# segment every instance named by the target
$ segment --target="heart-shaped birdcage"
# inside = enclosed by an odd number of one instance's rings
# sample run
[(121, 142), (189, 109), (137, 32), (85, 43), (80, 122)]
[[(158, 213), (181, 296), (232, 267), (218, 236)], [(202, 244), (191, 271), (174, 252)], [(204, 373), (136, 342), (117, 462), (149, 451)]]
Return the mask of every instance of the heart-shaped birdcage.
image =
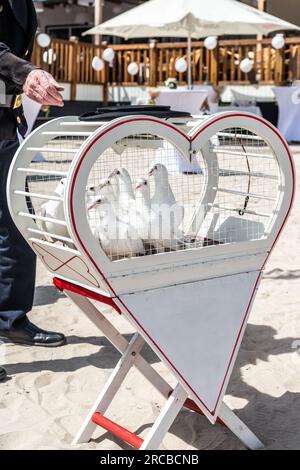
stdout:
[[(37, 131), (23, 144), (16, 157), (10, 173), (9, 192), (11, 212), (19, 228), (47, 267), (54, 275), (109, 296), (149, 343), (162, 360), (167, 364), (211, 421), (216, 419), (218, 407), (224, 394), (266, 260), (280, 233), (290, 211), (294, 192), (294, 168), (287, 145), (273, 126), (257, 116), (232, 112), (212, 116), (186, 131), (188, 123), (180, 126), (148, 116), (128, 116), (103, 125), (81, 122), (70, 118), (53, 121)], [(45, 158), (35, 159), (39, 151)]]

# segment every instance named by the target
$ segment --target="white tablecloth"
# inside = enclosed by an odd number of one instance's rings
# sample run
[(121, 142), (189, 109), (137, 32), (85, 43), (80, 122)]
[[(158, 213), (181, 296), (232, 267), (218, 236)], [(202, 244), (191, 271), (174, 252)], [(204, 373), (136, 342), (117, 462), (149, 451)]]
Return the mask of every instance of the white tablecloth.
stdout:
[(212, 85), (193, 85), (193, 90), (198, 91), (206, 92), (207, 94), (209, 109), (209, 113), (212, 114), (216, 113), (217, 111), (219, 99), (218, 93), (217, 93)]
[(263, 116), (262, 115), (260, 108), (257, 106), (219, 106), (217, 112), (233, 111), (248, 112), (259, 116)]
[(166, 105), (171, 106), (171, 110), (188, 112), (193, 115), (196, 115), (200, 113), (200, 109), (208, 94), (206, 91), (200, 90), (183, 90), (179, 89), (175, 90), (165, 89), (167, 90), (161, 90), (159, 96), (156, 100), (157, 105)]
[(279, 115), (278, 128), (287, 141), (295, 141), (300, 142), (300, 86), (296, 87), (274, 87), (274, 90), (278, 104), (279, 108)]
[[(24, 111), (25, 118), (27, 122), (28, 128), (28, 130), (25, 137), (26, 137), (31, 133), (39, 113), (41, 108), (41, 105), (27, 97), (28, 96), (23, 95), (22, 98), (22, 103)], [(44, 157), (41, 153), (37, 153), (33, 160), (35, 162), (39, 162), (46, 161)], [(24, 139), (22, 137), (18, 132), (18, 138), (20, 143), (22, 143)]]
[(271, 85), (263, 85), (229, 85), (225, 87), (222, 93), (222, 101), (226, 103), (233, 103), (237, 104), (241, 106), (246, 105), (254, 105), (258, 102), (275, 102), (275, 96), (273, 88)]

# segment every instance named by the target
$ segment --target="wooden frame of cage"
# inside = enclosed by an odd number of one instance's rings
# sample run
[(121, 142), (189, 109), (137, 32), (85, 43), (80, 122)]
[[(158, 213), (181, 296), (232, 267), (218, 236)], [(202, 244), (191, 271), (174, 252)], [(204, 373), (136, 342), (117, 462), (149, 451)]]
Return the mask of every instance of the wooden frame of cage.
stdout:
[[(241, 280), (241, 273), (248, 271), (252, 276), (246, 282), (251, 284), (253, 289), (249, 296), (249, 301), (242, 316), (240, 328), (214, 410), (210, 412), (199, 400), (188, 383), (183, 381), (181, 376), (168, 360), (179, 385), (161, 418), (158, 431), (155, 425), (153, 429), (155, 437), (141, 448), (150, 448), (161, 439), (189, 395), (196, 401), (196, 405), (213, 424), (224, 411), (223, 398), (261, 277), (261, 273), (267, 259), (285, 223), (292, 205), (294, 186), (294, 172), (293, 163), (287, 145), (274, 127), (260, 118), (244, 113), (236, 113), (232, 112), (210, 117), (186, 134), (171, 124), (157, 119), (143, 116), (122, 118), (102, 126), (95, 130), (95, 124), (90, 125), (89, 136), (73, 157), (73, 161), (67, 174), (68, 180), (64, 201), (67, 225), (74, 250), (66, 247), (59, 249), (71, 256), (84, 262), (87, 269), (99, 281), (97, 286), (74, 280), (81, 286), (111, 298), (119, 311), (123, 313), (139, 332), (134, 341), (134, 345), (142, 346), (143, 340), (147, 341), (162, 360), (166, 363), (166, 358), (161, 350), (141, 326), (126, 304), (129, 296), (142, 294), (145, 289), (160, 290), (165, 289), (177, 283), (181, 285), (197, 282), (197, 286), (205, 280), (216, 279), (226, 276)], [(193, 150), (202, 149), (204, 162), (208, 164), (214, 157), (208, 149), (207, 144), (213, 135), (232, 127), (241, 127), (261, 136), (272, 148), (279, 165), (280, 176), (276, 206), (264, 237), (258, 240), (200, 248), (124, 260), (119, 263), (111, 262), (92, 237), (85, 214), (84, 195), (89, 172), (98, 156), (114, 142), (129, 135), (145, 132), (162, 137), (169, 141), (188, 159)], [(27, 210), (25, 195), (15, 187), (25, 187), (26, 168), (32, 157), (32, 152), (22, 153), (23, 145), (15, 159), (10, 172), (8, 192), (11, 212), (20, 229), (39, 254), (37, 246), (53, 250), (58, 248), (27, 233), (27, 230), (35, 227), (34, 217), (23, 217)], [(66, 126), (74, 132), (87, 134), (87, 125), (78, 131), (81, 125), (72, 118), (54, 121), (35, 132), (30, 141), (31, 145), (42, 146), (41, 134), (45, 133), (45, 142), (49, 134), (60, 135), (62, 126)], [(200, 203), (209, 199), (214, 200), (217, 183), (216, 175), (210, 175), (208, 170), (205, 191), (201, 194)], [(92, 316), (90, 311), (91, 307), (85, 300), (73, 295), (66, 289), (67, 293), (78, 306), (97, 324), (95, 310)], [(134, 362), (123, 359), (126, 365), (122, 372)], [(19, 172), (19, 156), (25, 171)], [(58, 273), (61, 279), (69, 281), (67, 277)], [(229, 428), (233, 419), (231, 415), (228, 421)], [(224, 264), (224, 259), (230, 259), (230, 263)], [(117, 370), (115, 376), (120, 377)], [(258, 442), (254, 440), (256, 447)]]

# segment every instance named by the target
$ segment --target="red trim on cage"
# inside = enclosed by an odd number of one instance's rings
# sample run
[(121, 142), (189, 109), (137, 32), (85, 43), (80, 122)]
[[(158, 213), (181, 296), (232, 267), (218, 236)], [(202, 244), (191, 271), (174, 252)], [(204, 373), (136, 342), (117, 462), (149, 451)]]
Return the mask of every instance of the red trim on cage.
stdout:
[[(40, 256), (47, 268), (51, 271), (59, 274), (58, 272), (61, 268), (66, 267), (83, 279), (93, 285), (94, 287), (99, 288), (100, 286), (96, 278), (91, 273), (89, 270), (89, 267), (84, 260), (78, 256), (73, 256), (67, 260), (62, 260), (56, 256), (50, 251), (47, 250), (36, 242), (32, 242), (32, 247)], [(69, 262), (77, 260), (85, 266), (87, 274), (92, 278), (92, 280), (81, 273), (68, 264)], [(61, 263), (58, 267), (54, 268), (54, 267), (50, 265), (43, 252)], [(91, 281), (94, 280), (95, 284)]]
[(92, 417), (92, 422), (103, 428), (132, 446), (137, 449), (139, 449), (143, 443), (144, 440), (128, 430), (109, 419), (97, 412)]
[[(189, 399), (187, 399), (184, 404), (183, 407), (195, 412), (201, 415), (204, 415), (203, 411), (202, 411), (199, 407), (193, 400)], [(216, 422), (222, 425), (226, 426), (224, 422), (219, 418), (217, 418)]]
[[(94, 144), (108, 132), (115, 128), (127, 123), (141, 121), (157, 122), (154, 119), (146, 118), (129, 119), (116, 124), (100, 134), (92, 141), (82, 156), (80, 161), (75, 171), (71, 186), (70, 203), (70, 213), (74, 231), (81, 246), (113, 294), (116, 298), (158, 350), (193, 393), (208, 412), (213, 416), (215, 415), (228, 373), (230, 369), (232, 361), (248, 316), (249, 311), (259, 282), (265, 265), (285, 225), (292, 207), (295, 191), (295, 173), (293, 160), (286, 142), (274, 126), (257, 116), (239, 113), (232, 113), (229, 117), (247, 117), (251, 119), (259, 121), (271, 129), (275, 133), (282, 143), (285, 148), (290, 161), (293, 180), (292, 195), (289, 207), (287, 211), (286, 216), (268, 255), (261, 269), (257, 279), (248, 305), (231, 355), (219, 393), (216, 403), (212, 411), (204, 402), (172, 363), (166, 355), (153, 339), (142, 326), (125, 304), (116, 293), (107, 279), (90, 255), (83, 243), (78, 233), (74, 216), (73, 203), (74, 188), (77, 176), (81, 165), (86, 156)], [(191, 139), (173, 126), (162, 121), (161, 124), (174, 130), (193, 142), (206, 128), (219, 121), (228, 118), (228, 115), (224, 115), (217, 118), (205, 126)]]
[(120, 309), (114, 302), (111, 298), (105, 296), (90, 290), (84, 287), (79, 286), (67, 281), (54, 277), (53, 280), (54, 285), (56, 286), (58, 290), (62, 291), (66, 290), (74, 293), (100, 302), (110, 306), (114, 308), (120, 316), (122, 313)]
[[(188, 409), (201, 415), (204, 416), (204, 414), (203, 412), (196, 403), (191, 399), (189, 398), (184, 402), (183, 407)], [(226, 424), (218, 417), (216, 421), (219, 424), (226, 426)], [(169, 397), (172, 395), (173, 391), (171, 390), (168, 395)]]

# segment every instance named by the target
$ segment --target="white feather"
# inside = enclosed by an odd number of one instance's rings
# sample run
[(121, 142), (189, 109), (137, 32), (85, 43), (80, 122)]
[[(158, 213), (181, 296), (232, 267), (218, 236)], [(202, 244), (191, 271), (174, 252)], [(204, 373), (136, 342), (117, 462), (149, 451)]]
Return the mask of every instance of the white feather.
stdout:
[(183, 241), (182, 243), (183, 233), (181, 229), (179, 228), (182, 223), (184, 216), (184, 208), (178, 204), (175, 197), (169, 182), (168, 172), (165, 166), (161, 164), (157, 164), (149, 171), (149, 176), (153, 175), (155, 183), (155, 189), (154, 194), (151, 200), (151, 209), (158, 215), (156, 230), (159, 230), (159, 238), (162, 245), (167, 249), (175, 250), (183, 246)]
[(96, 222), (96, 226), (92, 229), (95, 236), (98, 240), (106, 254), (111, 258), (133, 256), (144, 254), (144, 246), (142, 241), (139, 236), (135, 227), (121, 220), (115, 212), (112, 204), (107, 198), (102, 196), (93, 206), (90, 210), (94, 210), (98, 213), (95, 218)]
[(160, 238), (160, 215), (152, 210), (151, 207), (150, 188), (147, 180), (142, 178), (137, 182), (136, 191), (136, 228), (139, 235), (143, 240), (145, 244), (150, 250), (154, 250), (157, 252), (164, 252), (164, 248)]
[[(61, 221), (65, 221), (65, 217), (64, 208), (63, 198), (65, 190), (66, 180), (67, 179), (63, 178), (58, 185), (53, 194), (53, 196), (59, 197), (63, 200), (55, 201), (49, 201), (45, 203), (41, 206), (40, 212), (40, 216), (52, 219), (56, 219)], [(40, 225), (43, 231), (54, 234), (60, 236), (69, 237), (69, 234), (67, 230), (66, 226), (55, 223), (51, 221), (40, 221)]]

